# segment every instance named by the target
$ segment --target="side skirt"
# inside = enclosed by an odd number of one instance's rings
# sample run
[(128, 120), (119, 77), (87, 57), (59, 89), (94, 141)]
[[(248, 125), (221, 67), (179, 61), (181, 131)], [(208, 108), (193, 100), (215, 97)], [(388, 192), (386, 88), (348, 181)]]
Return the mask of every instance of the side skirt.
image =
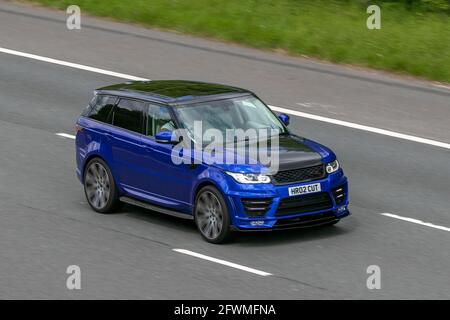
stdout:
[(173, 210), (154, 205), (144, 202), (128, 197), (120, 197), (120, 201), (147, 209), (159, 212), (165, 214), (189, 220), (194, 220), (194, 217), (191, 215), (183, 213)]

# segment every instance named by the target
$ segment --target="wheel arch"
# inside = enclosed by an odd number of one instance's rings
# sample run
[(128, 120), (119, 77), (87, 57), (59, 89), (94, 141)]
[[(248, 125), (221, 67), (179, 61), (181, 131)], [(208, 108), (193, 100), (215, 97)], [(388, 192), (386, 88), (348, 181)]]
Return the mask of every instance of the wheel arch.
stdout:
[(233, 211), (234, 213), (234, 205), (227, 195), (224, 191), (224, 187), (219, 183), (216, 181), (209, 179), (205, 179), (196, 185), (192, 194), (192, 213), (194, 216), (195, 204), (198, 193), (206, 186), (211, 186), (217, 189), (220, 194), (225, 202), (226, 205), (232, 222), (233, 222), (232, 216), (233, 217), (234, 216)]
[(90, 161), (96, 158), (98, 158), (105, 162), (108, 166), (111, 171), (111, 167), (110, 165), (106, 159), (100, 155), (95, 153), (96, 154), (92, 154), (87, 157), (86, 158), (83, 164), (81, 175), (82, 184), (83, 182), (84, 184), (85, 171), (87, 166)]
[(222, 194), (223, 197), (223, 193), (222, 193), (220, 188), (216, 183), (211, 180), (207, 179), (208, 180), (204, 180), (197, 184), (192, 194), (192, 198), (191, 201), (193, 210), (194, 210), (196, 198), (201, 189), (207, 186), (212, 186), (219, 190)]

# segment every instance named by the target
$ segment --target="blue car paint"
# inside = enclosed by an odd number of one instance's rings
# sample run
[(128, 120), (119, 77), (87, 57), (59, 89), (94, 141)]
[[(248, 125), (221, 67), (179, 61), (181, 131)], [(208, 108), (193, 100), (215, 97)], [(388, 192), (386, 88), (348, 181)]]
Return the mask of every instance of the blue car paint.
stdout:
[[(328, 192), (333, 202), (333, 208), (294, 215), (279, 217), (275, 217), (276, 210), (281, 199), (289, 197), (288, 187), (311, 184), (313, 182), (297, 183), (279, 186), (271, 184), (242, 184), (238, 183), (224, 171), (247, 172), (256, 172), (261, 169), (255, 170), (255, 166), (228, 164), (212, 165), (201, 164), (193, 170), (188, 164), (174, 165), (171, 160), (172, 144), (158, 143), (152, 138), (118, 128), (89, 119), (82, 116), (78, 121), (78, 125), (84, 129), (76, 134), (77, 166), (77, 177), (83, 182), (84, 167), (92, 157), (100, 157), (107, 163), (110, 168), (121, 195), (131, 196), (140, 200), (166, 207), (191, 215), (193, 214), (196, 192), (204, 185), (213, 184), (223, 195), (231, 217), (232, 225), (241, 230), (248, 230), (272, 228), (277, 220), (293, 218), (300, 216), (332, 211), (339, 217), (348, 215), (348, 182), (341, 169), (332, 174), (328, 174), (324, 179), (313, 181), (321, 184), (322, 191)], [(264, 218), (251, 218), (247, 216), (240, 200), (242, 198), (257, 198), (260, 197), (274, 197), (271, 208)], [(327, 147), (305, 138), (304, 143), (321, 155), (323, 163), (328, 163), (336, 159), (335, 154)], [(345, 199), (341, 204), (336, 205), (330, 191), (339, 186), (345, 186)], [(251, 221), (263, 221), (263, 223), (251, 226)], [(338, 213), (338, 208), (346, 208), (342, 212)]]
[[(89, 160), (95, 157), (101, 158), (108, 164), (121, 196), (129, 196), (145, 202), (169, 208), (192, 216), (197, 192), (205, 185), (214, 185), (222, 194), (229, 211), (232, 225), (237, 229), (244, 230), (271, 229), (278, 220), (288, 219), (325, 212), (333, 212), (337, 219), (349, 215), (348, 206), (348, 182), (341, 168), (333, 174), (327, 174), (325, 178), (308, 182), (282, 185), (266, 184), (239, 184), (225, 171), (248, 173), (266, 172), (267, 168), (261, 165), (217, 164), (209, 165), (204, 162), (194, 166), (187, 164), (175, 165), (171, 159), (173, 144), (157, 141), (152, 137), (118, 128), (111, 125), (94, 120), (83, 115), (77, 120), (78, 131), (76, 137), (76, 171), (78, 178), (82, 182), (85, 167)], [(276, 217), (275, 213), (281, 200), (289, 197), (288, 187), (306, 185), (320, 182), (322, 192), (328, 193), (333, 204), (332, 208), (280, 217)], [(245, 213), (241, 200), (243, 198), (273, 198), (272, 205), (264, 217), (251, 218)], [(321, 163), (326, 164), (335, 160), (336, 156), (330, 149), (316, 142), (301, 138), (301, 143), (319, 155)], [(181, 96), (178, 100), (163, 99), (159, 96), (155, 96), (149, 101), (170, 106), (189, 99)], [(331, 190), (338, 187), (343, 187), (345, 192), (343, 201), (337, 206)], [(147, 100), (148, 95), (121, 90), (120, 96)], [(286, 116), (282, 121), (286, 123), (290, 120)], [(115, 96), (116, 91), (109, 92)]]

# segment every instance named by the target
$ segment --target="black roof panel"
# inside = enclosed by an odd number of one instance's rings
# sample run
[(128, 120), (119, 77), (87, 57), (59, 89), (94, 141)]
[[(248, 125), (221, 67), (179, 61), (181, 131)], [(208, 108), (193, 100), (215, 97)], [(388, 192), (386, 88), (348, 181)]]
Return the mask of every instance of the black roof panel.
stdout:
[(109, 86), (97, 89), (101, 91), (124, 91), (128, 93), (135, 93), (142, 96), (143, 95), (153, 97), (158, 100), (162, 100), (168, 102), (179, 102), (192, 100), (199, 97), (229, 94), (234, 94), (251, 93), (247, 90), (219, 84), (180, 80), (156, 80), (154, 81), (133, 81)]

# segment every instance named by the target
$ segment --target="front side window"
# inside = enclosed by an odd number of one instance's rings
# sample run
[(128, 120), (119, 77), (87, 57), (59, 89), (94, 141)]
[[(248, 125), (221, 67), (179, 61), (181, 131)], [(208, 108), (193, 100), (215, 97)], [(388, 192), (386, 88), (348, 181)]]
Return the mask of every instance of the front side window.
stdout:
[(176, 128), (175, 124), (172, 118), (168, 107), (156, 105), (150, 105), (148, 110), (147, 121), (147, 131), (146, 136), (155, 136), (158, 132), (165, 131), (174, 131)]
[(88, 117), (95, 120), (107, 123), (110, 123), (110, 114), (116, 100), (116, 98), (111, 96), (100, 95), (95, 98), (91, 101), (92, 106), (89, 113)]
[(143, 133), (143, 111), (145, 106), (145, 102), (134, 100), (125, 99), (121, 99), (117, 105), (114, 109), (113, 114), (113, 125), (122, 128), (139, 133)]

